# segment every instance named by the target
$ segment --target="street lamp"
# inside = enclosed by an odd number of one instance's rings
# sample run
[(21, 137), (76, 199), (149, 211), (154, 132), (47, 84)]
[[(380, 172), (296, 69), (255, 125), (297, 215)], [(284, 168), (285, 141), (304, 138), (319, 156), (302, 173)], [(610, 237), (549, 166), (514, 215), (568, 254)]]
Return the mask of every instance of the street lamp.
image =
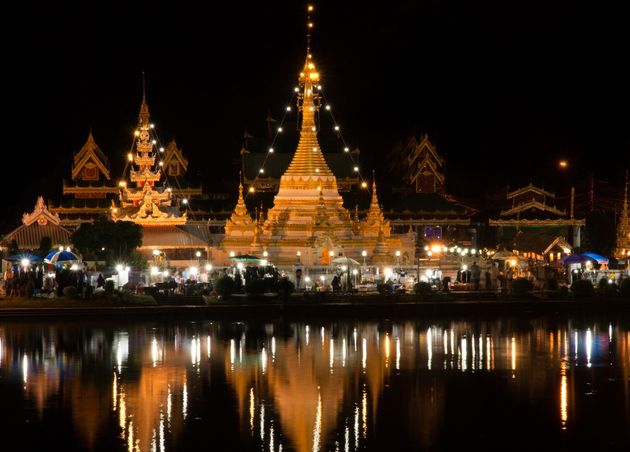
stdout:
[(363, 258), (363, 265), (365, 268), (366, 262), (367, 251), (365, 250), (364, 249), (361, 253), (361, 254)]

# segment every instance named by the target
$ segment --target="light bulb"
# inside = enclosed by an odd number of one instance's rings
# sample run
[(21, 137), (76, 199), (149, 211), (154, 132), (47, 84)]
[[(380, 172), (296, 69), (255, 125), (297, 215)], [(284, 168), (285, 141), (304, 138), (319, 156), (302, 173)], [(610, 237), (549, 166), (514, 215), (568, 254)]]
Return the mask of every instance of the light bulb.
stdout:
[(152, 144), (154, 145), (158, 143), (157, 142), (156, 140), (152, 140)]
[(283, 130), (282, 126), (281, 128), (280, 126), (278, 129), (278, 132), (282, 132)]
[(269, 153), (273, 153), (274, 151), (274, 149), (273, 148), (269, 148)]
[(294, 90), (296, 93), (299, 92), (299, 88), (297, 87), (295, 87)]
[(349, 152), (349, 148), (347, 147), (345, 147), (344, 150), (344, 152)]
[(340, 129), (340, 128), (337, 124), (334, 128), (335, 131), (339, 131)]
[(291, 107), (289, 106), (287, 106), (286, 109), (287, 112), (290, 112), (291, 111)]
[(331, 106), (330, 105), (326, 105), (325, 108), (326, 110), (330, 111), (331, 110)]
[(165, 148), (164, 150), (164, 147), (160, 147), (159, 150), (160, 152), (164, 152)]
[(264, 173), (264, 169), (262, 167), (259, 171), (261, 174)]
[(358, 172), (359, 171), (359, 167), (357, 166), (355, 166), (354, 169), (355, 172)]

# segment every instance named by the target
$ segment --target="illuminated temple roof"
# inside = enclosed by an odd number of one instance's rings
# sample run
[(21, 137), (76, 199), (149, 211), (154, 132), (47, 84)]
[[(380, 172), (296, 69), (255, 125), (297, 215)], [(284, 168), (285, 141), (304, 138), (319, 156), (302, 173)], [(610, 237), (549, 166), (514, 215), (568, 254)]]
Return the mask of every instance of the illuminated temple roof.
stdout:
[(70, 244), (71, 232), (65, 228), (61, 226), (61, 221), (59, 215), (50, 212), (44, 202), (41, 196), (38, 199), (33, 212), (24, 214), (22, 220), (22, 225), (5, 235), (2, 242), (5, 246), (9, 244), (15, 239), (20, 249), (38, 249), (42, 237), (50, 237), (54, 246)]

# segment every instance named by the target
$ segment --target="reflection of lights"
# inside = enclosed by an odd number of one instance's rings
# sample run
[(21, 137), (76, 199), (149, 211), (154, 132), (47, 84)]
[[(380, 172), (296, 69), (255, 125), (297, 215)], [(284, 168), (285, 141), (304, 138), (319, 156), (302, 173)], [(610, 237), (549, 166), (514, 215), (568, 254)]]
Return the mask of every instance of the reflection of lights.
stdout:
[(116, 411), (117, 407), (118, 395), (118, 389), (117, 376), (115, 372), (113, 372), (112, 394), (112, 411)]
[(211, 357), (211, 338), (209, 334), (207, 337), (207, 357), (209, 360)]
[(355, 327), (353, 330), (353, 342), (354, 350), (356, 353), (357, 349), (357, 331)]
[(574, 334), (575, 340), (574, 352), (575, 354), (575, 359), (577, 362), (578, 356), (578, 333), (576, 330)]
[(313, 452), (319, 451), (322, 423), (322, 408), (321, 393), (318, 392), (318, 401), (316, 413), (315, 423), (313, 431)]
[(26, 384), (28, 380), (28, 359), (26, 353), (23, 357), (22, 362), (22, 366), (23, 380), (24, 384)]
[(183, 392), (182, 407), (182, 411), (183, 417), (185, 420), (187, 416), (188, 396), (187, 385), (185, 382), (183, 385)]
[(264, 444), (264, 438), (265, 434), (264, 430), (265, 414), (265, 408), (264, 404), (260, 404), (260, 419), (259, 423), (260, 427), (260, 438), (263, 442)]
[(272, 361), (275, 361), (276, 348), (276, 344), (275, 337), (272, 337), (271, 346), (272, 357)]
[(444, 349), (444, 353), (446, 356), (449, 352), (448, 351), (448, 331), (444, 331), (443, 335)]
[(401, 356), (400, 349), (400, 338), (397, 337), (396, 340), (396, 369), (399, 370), (400, 368), (400, 354)]
[(362, 394), (362, 420), (363, 436), (364, 440), (367, 436), (367, 390), (364, 383)]
[(126, 333), (118, 333), (115, 337), (116, 361), (118, 369), (118, 373), (120, 374), (122, 367), (123, 362), (127, 360), (129, 352), (129, 342), (128, 337)]
[(516, 370), (516, 352), (515, 337), (512, 337), (511, 340), (511, 368), (512, 370)]
[(362, 338), (362, 368), (365, 369), (366, 369), (367, 354), (367, 343), (366, 338)]
[[(612, 324), (609, 324), (608, 330), (609, 338), (609, 342), (612, 342), (613, 336)], [(1, 362), (1, 346), (0, 348), (0, 364)], [(0, 343), (1, 345), (1, 341)]]
[(347, 351), (346, 340), (344, 337), (342, 340), (342, 367), (345, 367), (346, 361)]
[(430, 371), (431, 370), (432, 358), (433, 351), (432, 350), (433, 345), (432, 342), (432, 332), (430, 327), (427, 331), (426, 339), (427, 341), (427, 351), (428, 355), (427, 362), (427, 367)]
[(254, 387), (250, 388), (250, 396), (249, 394), (250, 402), (249, 406), (250, 422), (250, 429), (252, 433), (253, 431), (254, 426), (255, 408)]
[(586, 346), (587, 366), (590, 368), (592, 364), (591, 363), (592, 341), (592, 334), (590, 328), (588, 328), (586, 334)]
[(263, 346), (261, 353), (261, 359), (262, 373), (264, 374), (266, 370), (267, 362), (267, 353), (265, 348)]
[(306, 325), (305, 328), (305, 339), (307, 347), (309, 344), (309, 339), (310, 333), (309, 335), (310, 329), (308, 325)]
[(466, 337), (462, 337), (461, 342), (461, 368), (462, 372), (467, 370), (467, 339)]
[(330, 342), (329, 357), (329, 366), (331, 370), (333, 368), (334, 360), (334, 340), (331, 336)]
[(386, 359), (385, 366), (388, 367), (390, 355), (390, 339), (388, 335), (389, 334), (386, 334), (385, 343), (385, 355)]
[(563, 360), (561, 363), (561, 376), (560, 399), (560, 413), (562, 430), (566, 430), (567, 426), (568, 416), (568, 397), (567, 370), (567, 363)]
[(358, 403), (355, 408), (354, 419), (354, 436), (355, 440), (354, 447), (355, 450), (358, 450), (359, 444), (359, 408)]
[(158, 346), (156, 338), (153, 338), (151, 344), (151, 349), (152, 363), (153, 367), (156, 367), (156, 364), (158, 360)]
[(191, 362), (194, 367), (200, 363), (200, 349), (201, 351), (200, 343), (200, 339), (198, 338), (193, 338), (191, 341), (190, 346)]
[(236, 352), (235, 341), (236, 340), (232, 339), (230, 341), (230, 363), (233, 365), (235, 361), (235, 356)]

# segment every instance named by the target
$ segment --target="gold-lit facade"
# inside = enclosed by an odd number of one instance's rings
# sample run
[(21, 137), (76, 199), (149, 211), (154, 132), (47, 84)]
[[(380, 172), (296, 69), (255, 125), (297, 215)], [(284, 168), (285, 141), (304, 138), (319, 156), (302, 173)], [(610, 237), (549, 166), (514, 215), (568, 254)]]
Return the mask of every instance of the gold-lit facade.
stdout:
[[(344, 207), (335, 176), (328, 165), (318, 140), (319, 125), (317, 119), (320, 108), (320, 76), (309, 48), (304, 66), (299, 76), (299, 83), (297, 107), (301, 117), (299, 142), (290, 164), (282, 176), (273, 203), (264, 220), (259, 213), (254, 220), (247, 211), (243, 194), (243, 185), (239, 186), (239, 197), (233, 216), (226, 222), (225, 235), (221, 247), (225, 257), (232, 254), (261, 254), (266, 252), (270, 261), (277, 265), (289, 265), (298, 262), (307, 265), (328, 265), (333, 257), (344, 256), (359, 260), (363, 251), (380, 262), (392, 261), (397, 250), (413, 256), (414, 236), (409, 234), (393, 235), (388, 221), (384, 218), (376, 193), (376, 183), (372, 185), (372, 200), (367, 218), (361, 219)], [(253, 183), (247, 190), (255, 192), (256, 188)]]

